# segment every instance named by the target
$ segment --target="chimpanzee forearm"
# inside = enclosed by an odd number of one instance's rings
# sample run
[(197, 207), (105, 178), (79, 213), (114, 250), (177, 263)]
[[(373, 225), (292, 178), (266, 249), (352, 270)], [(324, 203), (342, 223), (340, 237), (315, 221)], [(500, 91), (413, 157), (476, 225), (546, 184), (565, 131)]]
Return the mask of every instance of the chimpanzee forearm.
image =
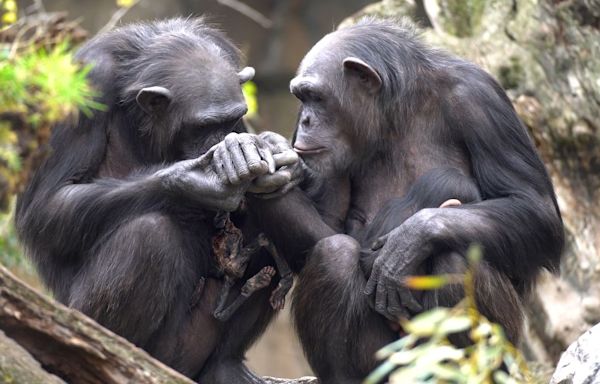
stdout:
[(464, 252), (474, 239), (483, 247), (484, 257), (490, 264), (510, 277), (517, 285), (526, 284), (534, 279), (540, 268), (556, 270), (563, 243), (562, 223), (550, 199), (544, 199), (540, 196), (513, 196), (511, 197), (488, 200), (474, 204), (468, 204), (456, 208), (428, 209), (420, 212), (420, 221), (425, 222), (429, 232), (430, 240), (434, 247), (445, 247)]
[(271, 239), (281, 254), (295, 272), (299, 270), (312, 247), (320, 240), (336, 233), (333, 229), (324, 222), (321, 216), (308, 197), (299, 188), (295, 188), (283, 196), (266, 200), (249, 196), (248, 206), (252, 216), (267, 237)]
[(429, 257), (448, 251), (465, 252), (469, 245), (475, 242), (483, 246), (484, 260), (510, 279), (519, 295), (527, 292), (541, 268), (557, 270), (563, 243), (562, 222), (550, 196), (543, 197), (532, 191), (523, 190), (518, 194), (505, 198), (493, 199), (474, 204), (468, 204), (455, 208), (431, 208), (421, 210), (387, 235), (387, 240), (374, 263), (365, 291), (369, 295), (374, 295), (374, 303), (377, 311), (392, 319), (401, 314), (401, 308), (406, 307), (416, 310), (418, 306), (409, 290), (404, 287), (404, 278), (418, 273), (418, 269)]
[[(152, 175), (144, 175), (128, 180), (108, 179), (99, 179), (91, 183), (66, 185), (55, 191), (42, 191), (38, 190), (37, 194), (46, 194), (45, 198), (35, 199), (26, 212), (19, 220), (20, 225), (27, 226), (29, 230), (23, 231), (23, 235), (32, 235), (36, 237), (35, 241), (42, 239), (48, 243), (45, 247), (56, 250), (56, 254), (68, 255), (73, 252), (80, 252), (81, 249), (68, 249), (71, 245), (86, 249), (97, 241), (99, 235), (115, 223), (119, 223), (129, 216), (158, 210), (174, 204), (177, 197), (168, 193)], [(80, 239), (76, 242), (68, 240), (73, 238)]]

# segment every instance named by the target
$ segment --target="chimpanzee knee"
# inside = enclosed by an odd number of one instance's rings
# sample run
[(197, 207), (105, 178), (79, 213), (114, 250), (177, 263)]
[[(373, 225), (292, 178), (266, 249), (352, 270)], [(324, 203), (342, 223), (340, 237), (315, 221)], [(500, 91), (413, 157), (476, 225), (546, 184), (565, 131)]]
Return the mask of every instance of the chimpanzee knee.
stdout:
[(181, 232), (168, 216), (152, 212), (126, 222), (97, 242), (98, 246), (89, 252), (95, 256), (88, 258), (88, 265), (82, 268), (71, 288), (69, 305), (80, 310), (115, 332), (127, 338), (143, 348), (151, 335), (155, 333), (168, 313), (178, 309), (172, 306), (175, 301), (185, 300), (186, 295), (191, 296), (196, 278), (191, 258), (187, 256)]
[[(364, 378), (363, 373), (375, 365), (374, 354), (377, 348), (393, 340), (384, 318), (369, 309), (366, 295), (362, 294), (367, 280), (359, 266), (360, 249), (357, 241), (350, 236), (338, 234), (320, 240), (315, 246), (304, 269), (300, 273), (294, 293), (293, 313), (297, 330), (310, 365), (323, 383), (359, 383)], [(356, 349), (356, 345), (361, 345), (361, 349)]]
[(335, 284), (339, 283), (344, 284), (351, 275), (356, 271), (360, 254), (360, 244), (353, 238), (343, 234), (338, 234), (324, 238), (319, 241), (315, 246), (307, 263), (307, 268), (318, 268), (321, 274), (327, 276), (331, 283)]

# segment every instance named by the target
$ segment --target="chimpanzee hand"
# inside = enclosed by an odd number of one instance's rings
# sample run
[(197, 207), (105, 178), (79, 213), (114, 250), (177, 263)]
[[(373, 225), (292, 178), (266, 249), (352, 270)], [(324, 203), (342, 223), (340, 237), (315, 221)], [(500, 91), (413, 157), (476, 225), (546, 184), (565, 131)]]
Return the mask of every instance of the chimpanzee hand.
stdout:
[[(261, 138), (255, 135), (244, 133), (229, 133), (224, 140), (211, 148), (203, 155), (196, 159), (181, 161), (156, 173), (156, 175), (166, 189), (176, 192), (207, 207), (229, 211), (237, 209), (252, 180), (259, 176), (275, 172), (277, 164), (269, 145)], [(286, 183), (276, 184), (277, 189)]]
[(373, 268), (365, 289), (365, 294), (372, 296), (372, 303), (376, 311), (392, 321), (396, 321), (400, 318), (407, 318), (410, 312), (415, 313), (421, 311), (422, 307), (415, 299), (409, 289), (403, 284), (408, 276), (416, 274), (418, 269), (426, 259), (433, 251), (433, 241), (437, 236), (441, 224), (435, 220), (435, 209), (423, 209), (415, 214), (382, 238), (372, 247), (376, 249), (381, 248), (374, 263)]
[(257, 177), (251, 184), (248, 191), (254, 194), (254, 196), (265, 199), (274, 198), (282, 195), (286, 193), (301, 182), (303, 173), (301, 163), (299, 157), (290, 144), (283, 136), (273, 132), (264, 132), (258, 135), (262, 139), (267, 143), (273, 154), (276, 165), (276, 172), (267, 174)]

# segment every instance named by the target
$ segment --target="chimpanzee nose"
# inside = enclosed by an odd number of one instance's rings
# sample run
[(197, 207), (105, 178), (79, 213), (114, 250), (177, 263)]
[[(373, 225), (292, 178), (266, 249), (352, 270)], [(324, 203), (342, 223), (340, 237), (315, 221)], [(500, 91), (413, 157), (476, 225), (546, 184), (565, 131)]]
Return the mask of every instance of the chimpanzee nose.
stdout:
[(308, 127), (310, 124), (310, 117), (308, 116), (306, 116), (302, 118), (301, 123), (304, 127)]

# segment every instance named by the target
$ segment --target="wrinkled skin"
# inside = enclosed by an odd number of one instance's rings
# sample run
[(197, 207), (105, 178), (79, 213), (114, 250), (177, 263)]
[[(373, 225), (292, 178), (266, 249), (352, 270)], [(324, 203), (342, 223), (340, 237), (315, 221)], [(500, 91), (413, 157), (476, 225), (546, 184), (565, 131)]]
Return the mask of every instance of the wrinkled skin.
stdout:
[[(237, 208), (249, 191), (256, 195), (277, 195), (290, 188), (298, 158), (284, 138), (273, 133), (247, 134), (241, 117), (248, 111), (239, 85), (252, 77), (253, 69), (240, 67), (239, 52), (221, 33), (207, 26), (201, 19), (187, 18), (127, 26), (92, 39), (77, 53), (77, 60), (94, 65), (88, 77), (108, 109), (61, 122), (53, 130), (50, 153), (18, 200), (16, 222), (19, 235), (45, 284), (63, 304), (76, 308), (184, 374), (206, 383), (262, 383), (243, 363), (244, 353), (273, 317), (268, 295), (280, 280), (275, 276), (270, 287), (251, 296), (227, 322), (220, 322), (213, 315), (222, 281), (212, 276), (215, 262), (211, 249), (215, 214), (228, 211), (249, 242), (262, 230), (255, 220)], [(246, 280), (274, 261), (263, 251), (249, 261), (245, 275), (233, 289), (240, 290)]]
[[(462, 297), (462, 291), (454, 289), (442, 290), (430, 297), (409, 290), (403, 283), (406, 276), (417, 273), (461, 273), (465, 266), (464, 253), (471, 243), (480, 243), (485, 251), (476, 282), (478, 301), (484, 314), (504, 326), (511, 341), (519, 339), (522, 315), (520, 300), (530, 290), (540, 269), (558, 270), (564, 238), (562, 223), (550, 179), (526, 131), (501, 87), (487, 73), (470, 63), (424, 46), (416, 37), (409, 26), (368, 19), (325, 36), (306, 54), (289, 89), (301, 102), (293, 147), (305, 163), (306, 179), (301, 188), (256, 209), (266, 217), (270, 211), (282, 212), (286, 217), (278, 217), (294, 229), (288, 241), (276, 226), (266, 231), (283, 253), (307, 259), (295, 290), (294, 315), (300, 338), (310, 363), (322, 383), (359, 383), (375, 366), (374, 351), (397, 338), (388, 323), (438, 305), (454, 306)], [(399, 220), (379, 241), (376, 249), (365, 253), (376, 256), (368, 273), (363, 270), (360, 257), (366, 232), (380, 232), (374, 223), (387, 202), (408, 197), (418, 179), (432, 170), (451, 167), (474, 181), (482, 200), (459, 205), (442, 203), (457, 196), (444, 196), (438, 205), (408, 208), (409, 218)]]

